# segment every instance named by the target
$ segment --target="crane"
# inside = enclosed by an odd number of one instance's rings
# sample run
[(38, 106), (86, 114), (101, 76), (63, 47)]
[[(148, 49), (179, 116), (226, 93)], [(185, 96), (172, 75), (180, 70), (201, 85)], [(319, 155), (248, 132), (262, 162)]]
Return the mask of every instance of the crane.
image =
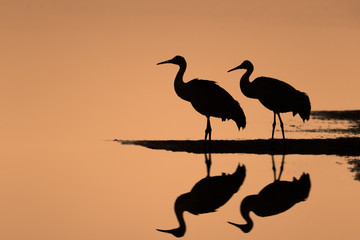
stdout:
[(174, 85), (175, 91), (180, 98), (191, 103), (195, 110), (207, 118), (207, 125), (205, 131), (205, 143), (208, 138), (211, 142), (211, 134), (212, 130), (210, 122), (210, 117), (214, 117), (221, 118), (223, 121), (231, 119), (235, 121), (239, 130), (241, 128), (245, 128), (246, 122), (245, 114), (237, 101), (225, 90), (219, 86), (216, 82), (208, 80), (194, 79), (186, 83), (182, 80), (187, 66), (185, 59), (181, 56), (176, 56), (169, 60), (158, 63), (158, 65), (163, 64), (174, 64), (179, 66), (179, 69), (175, 78)]
[(259, 77), (250, 82), (249, 78), (254, 69), (253, 64), (246, 59), (242, 64), (228, 71), (229, 72), (240, 69), (245, 69), (246, 71), (241, 78), (240, 83), (240, 88), (245, 97), (257, 99), (268, 109), (274, 112), (274, 116), (272, 134), (272, 139), (274, 138), (274, 134), (276, 123), (276, 115), (278, 116), (282, 132), (283, 139), (285, 139), (284, 129), (284, 125), (279, 113), (292, 112), (294, 117), (298, 113), (304, 122), (309, 119), (311, 108), (310, 100), (307, 94), (297, 90), (290, 85), (280, 80), (268, 77)]

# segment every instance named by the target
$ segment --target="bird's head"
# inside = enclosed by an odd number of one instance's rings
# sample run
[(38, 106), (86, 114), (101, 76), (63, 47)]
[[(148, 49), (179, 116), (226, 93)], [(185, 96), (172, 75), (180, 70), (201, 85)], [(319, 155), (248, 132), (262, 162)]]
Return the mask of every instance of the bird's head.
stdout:
[(165, 230), (157, 229), (157, 231), (168, 233), (169, 233), (179, 238), (184, 236), (185, 234), (186, 229), (181, 227), (180, 227), (178, 228), (177, 228), (169, 230)]
[(228, 72), (229, 72), (240, 69), (252, 69), (253, 67), (252, 63), (248, 60), (245, 60), (242, 64), (232, 69), (228, 70)]
[(181, 66), (182, 65), (186, 64), (186, 62), (184, 58), (184, 57), (178, 55), (173, 58), (172, 59), (157, 63), (157, 65), (163, 64), (170, 63)]

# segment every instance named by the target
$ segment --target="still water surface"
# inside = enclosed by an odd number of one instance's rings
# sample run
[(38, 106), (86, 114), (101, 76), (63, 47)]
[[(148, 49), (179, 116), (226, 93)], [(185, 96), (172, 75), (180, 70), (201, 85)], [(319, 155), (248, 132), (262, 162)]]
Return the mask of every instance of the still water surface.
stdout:
[[(161, 150), (153, 150), (138, 146), (126, 145), (100, 139), (83, 142), (57, 143), (46, 143), (39, 145), (24, 142), (6, 147), (2, 150), (2, 155), (5, 160), (1, 161), (0, 174), (0, 239), (12, 240), (29, 239), (43, 240), (56, 239), (176, 239), (171, 234), (156, 231), (156, 229), (172, 229), (179, 226), (174, 210), (175, 200), (181, 195), (190, 191), (196, 183), (207, 176), (205, 155)], [(226, 222), (246, 223), (240, 212), (240, 205), (245, 196), (257, 194), (266, 186), (275, 181), (271, 155), (243, 154), (212, 154), (212, 163), (209, 176), (216, 176), (233, 173), (239, 164), (246, 167), (246, 175), (244, 181), (237, 192), (222, 206), (215, 212), (196, 215), (187, 212), (183, 213), (187, 229), (182, 239), (340, 239), (358, 239), (360, 233), (359, 222), (360, 182), (355, 179), (357, 172), (353, 170), (358, 162), (357, 156), (311, 155), (286, 155), (280, 181), (292, 181), (294, 177), (298, 179), (304, 173), (309, 174), (311, 185), (307, 199), (296, 204), (288, 210), (273, 216), (263, 217), (250, 213), (254, 226), (248, 234)], [(274, 160), (278, 176), (282, 160), (282, 155), (275, 155)]]

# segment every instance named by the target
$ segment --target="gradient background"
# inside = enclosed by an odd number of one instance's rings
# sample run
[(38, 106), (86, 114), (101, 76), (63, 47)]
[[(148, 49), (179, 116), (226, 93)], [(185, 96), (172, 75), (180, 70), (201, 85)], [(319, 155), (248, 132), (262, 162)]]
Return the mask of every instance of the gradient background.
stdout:
[[(147, 239), (171, 239), (168, 235), (158, 233), (153, 229), (171, 227), (176, 224), (173, 211), (173, 200), (181, 193), (188, 191), (204, 174), (203, 156), (135, 148), (104, 141), (110, 139), (203, 139), (206, 120), (187, 103), (177, 97), (172, 85), (178, 68), (170, 65), (155, 66), (158, 62), (167, 60), (179, 54), (185, 57), (188, 63), (185, 81), (195, 78), (215, 80), (241, 103), (249, 123), (245, 130), (238, 132), (234, 123), (223, 123), (218, 119), (212, 120), (213, 139), (241, 139), (253, 136), (269, 138), (271, 134), (272, 113), (255, 100), (245, 98), (238, 87), (242, 71), (227, 73), (229, 69), (238, 65), (245, 59), (251, 60), (255, 67), (253, 77), (264, 75), (280, 79), (309, 94), (314, 110), (336, 110), (359, 109), (360, 4), (359, 0), (247, 1), (231, 0), (207, 1), (148, 1), (64, 0), (60, 1), (0, 0), (0, 111), (0, 239), (120, 239)], [(299, 176), (303, 171), (311, 173), (314, 184), (312, 198), (307, 202), (309, 207), (296, 209), (304, 228), (299, 236), (293, 236), (294, 224), (285, 229), (284, 239), (303, 239), (314, 232), (318, 238), (335, 239), (349, 235), (357, 237), (358, 201), (357, 184), (351, 177), (345, 164), (339, 167), (338, 158), (292, 156), (287, 158), (290, 168), (284, 175), (285, 179)], [(259, 173), (259, 179), (249, 182), (256, 186), (248, 191), (256, 192), (271, 181), (270, 156), (242, 155), (215, 155), (214, 173), (232, 172), (239, 161), (247, 166), (252, 177)], [(230, 230), (225, 221), (239, 219), (238, 196), (224, 211), (233, 215), (224, 217), (221, 233)], [(255, 239), (275, 238), (280, 232), (254, 232)], [(277, 220), (269, 223), (269, 228), (289, 222), (287, 214)], [(192, 227), (200, 239), (208, 225)], [(229, 233), (235, 239), (244, 236), (232, 228)], [(320, 215), (312, 215), (309, 209), (320, 209)], [(302, 121), (296, 116), (294, 124), (301, 127)], [(340, 198), (348, 200), (345, 205), (339, 204)], [(350, 223), (337, 226), (344, 218)], [(333, 188), (339, 191), (334, 199)], [(194, 222), (206, 219), (193, 217)], [(149, 204), (142, 204), (146, 197)]]
[[(231, 73), (225, 72), (247, 59), (253, 61), (255, 69), (252, 77), (269, 76), (284, 80), (296, 88), (309, 94), (314, 110), (330, 110), (359, 109), (360, 11), (360, 2), (355, 0), (331, 1), (327, 0), (289, 1), (284, 0), (272, 1), (164, 1), (84, 1), (77, 0), (65, 1), (12, 1), (0, 0), (1, 55), (0, 59), (1, 95), (1, 138), (6, 142), (25, 139), (31, 143), (47, 141), (66, 141), (70, 139), (98, 138), (103, 139), (150, 138), (154, 139), (192, 138), (191, 133), (196, 132), (195, 138), (202, 138), (205, 118), (193, 110), (191, 105), (178, 98), (173, 89), (173, 81), (177, 70), (176, 66), (156, 66), (157, 62), (169, 59), (178, 54), (184, 56), (188, 63), (185, 81), (197, 78), (215, 80), (239, 101), (250, 122), (265, 118), (272, 122), (272, 113), (260, 105), (259, 101), (244, 98), (239, 88), (240, 71)], [(220, 121), (214, 120), (214, 138), (241, 137), (235, 130), (234, 123), (217, 125)], [(235, 132), (234, 135), (216, 135), (215, 128), (221, 128), (220, 132)]]

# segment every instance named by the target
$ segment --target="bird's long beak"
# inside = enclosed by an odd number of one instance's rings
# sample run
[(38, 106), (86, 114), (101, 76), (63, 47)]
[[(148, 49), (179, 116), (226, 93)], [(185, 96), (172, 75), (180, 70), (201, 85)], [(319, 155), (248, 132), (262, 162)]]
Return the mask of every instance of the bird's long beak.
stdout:
[(237, 227), (242, 230), (242, 231), (246, 233), (250, 232), (253, 226), (248, 224), (239, 224), (231, 222), (228, 221), (228, 223)]
[(157, 65), (166, 64), (166, 63), (170, 63), (170, 60), (168, 60), (161, 62), (157, 63)]
[(228, 223), (237, 227), (240, 227), (242, 225), (228, 221)]
[(240, 66), (238, 66), (234, 68), (227, 71), (228, 72), (234, 71), (235, 70), (240, 69)]
[(155, 229), (158, 231), (171, 234), (175, 236), (176, 237), (180, 237), (184, 236), (186, 230), (185, 229), (185, 228), (178, 227), (180, 228), (170, 229), (172, 230), (167, 230)]

